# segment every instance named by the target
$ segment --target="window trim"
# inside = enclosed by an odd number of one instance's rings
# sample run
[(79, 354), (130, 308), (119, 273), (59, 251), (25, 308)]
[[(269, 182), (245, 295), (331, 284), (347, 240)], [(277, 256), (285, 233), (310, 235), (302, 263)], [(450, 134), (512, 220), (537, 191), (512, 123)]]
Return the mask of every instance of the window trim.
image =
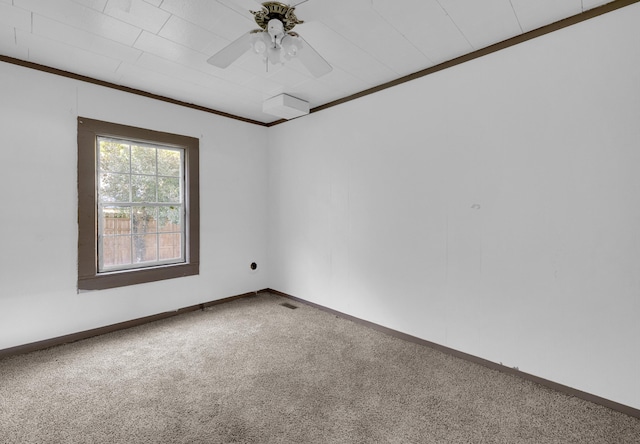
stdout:
[[(111, 288), (199, 274), (199, 139), (191, 137), (96, 120), (82, 117), (77, 117), (78, 169), (78, 290), (95, 290)], [(184, 203), (186, 211), (186, 242), (185, 263), (104, 272), (98, 273), (97, 206), (97, 186), (96, 141), (98, 136), (115, 137), (159, 144), (179, 146), (185, 150), (185, 190)]]

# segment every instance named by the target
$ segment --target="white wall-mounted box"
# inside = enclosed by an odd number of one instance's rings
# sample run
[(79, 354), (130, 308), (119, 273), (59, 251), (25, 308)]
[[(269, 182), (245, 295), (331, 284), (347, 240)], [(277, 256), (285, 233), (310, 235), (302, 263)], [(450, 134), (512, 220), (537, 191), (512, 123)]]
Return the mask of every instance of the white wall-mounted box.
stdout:
[(309, 113), (309, 102), (297, 98), (286, 94), (281, 94), (266, 100), (263, 104), (263, 112), (283, 118), (287, 120), (305, 115)]

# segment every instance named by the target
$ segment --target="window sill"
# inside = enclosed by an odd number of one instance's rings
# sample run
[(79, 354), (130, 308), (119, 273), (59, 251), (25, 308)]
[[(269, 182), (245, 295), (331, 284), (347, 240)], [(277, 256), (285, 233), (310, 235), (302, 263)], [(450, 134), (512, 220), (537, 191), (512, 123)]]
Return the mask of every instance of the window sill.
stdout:
[(90, 276), (79, 276), (78, 281), (78, 290), (98, 290), (132, 285), (182, 277), (197, 275), (199, 274), (199, 263), (184, 264), (172, 265), (130, 270), (102, 273)]

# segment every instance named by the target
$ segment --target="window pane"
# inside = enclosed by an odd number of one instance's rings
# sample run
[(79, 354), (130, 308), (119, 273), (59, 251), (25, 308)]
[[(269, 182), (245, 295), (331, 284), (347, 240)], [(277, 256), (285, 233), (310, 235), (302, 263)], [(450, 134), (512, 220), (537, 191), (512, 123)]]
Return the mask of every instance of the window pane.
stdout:
[(100, 170), (106, 172), (115, 172), (128, 173), (130, 168), (130, 152), (129, 145), (106, 139), (99, 139), (100, 153)]
[(125, 174), (107, 173), (100, 174), (99, 197), (101, 202), (129, 202), (130, 198), (129, 193), (129, 180), (130, 176)]
[(159, 177), (158, 180), (158, 202), (181, 202), (180, 195), (180, 182), (179, 178)]
[(132, 211), (133, 215), (133, 233), (138, 234), (155, 233), (157, 230), (157, 208), (153, 207), (134, 207)]
[(180, 233), (173, 233), (169, 234), (159, 234), (159, 246), (160, 260), (180, 259), (182, 256), (182, 238)]
[(100, 264), (100, 269), (117, 266), (131, 264), (131, 236), (104, 236), (102, 243), (102, 264)]
[(131, 234), (131, 220), (130, 215), (131, 207), (108, 207), (102, 209), (102, 219), (103, 235), (116, 235)]
[(148, 234), (144, 235), (133, 235), (134, 259), (134, 263), (148, 262), (157, 260), (157, 234)]
[(132, 202), (156, 202), (156, 178), (153, 176), (132, 175), (131, 177), (132, 187)]
[(172, 232), (181, 231), (182, 207), (177, 207), (172, 206), (170, 207), (158, 207), (158, 232)]
[(133, 145), (131, 148), (131, 172), (134, 174), (147, 174), (156, 175), (156, 148), (145, 147)]
[(181, 169), (181, 150), (162, 149), (158, 149), (158, 175), (179, 177)]

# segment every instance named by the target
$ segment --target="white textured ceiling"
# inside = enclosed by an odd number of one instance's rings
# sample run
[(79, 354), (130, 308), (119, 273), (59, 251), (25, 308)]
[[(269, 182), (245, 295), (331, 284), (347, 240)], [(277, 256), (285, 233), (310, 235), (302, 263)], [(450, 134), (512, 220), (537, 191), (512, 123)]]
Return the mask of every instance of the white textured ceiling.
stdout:
[(248, 53), (224, 70), (207, 64), (208, 58), (244, 33), (257, 27), (249, 16), (228, 5), (235, 3), (242, 5), (251, 4), (247, 0), (33, 0), (0, 0), (0, 55), (35, 63), (269, 124), (279, 118), (262, 113), (263, 101), (283, 92), (310, 102), (311, 109), (427, 68), (609, 2), (600, 0), (309, 0), (297, 6), (296, 15), (305, 22), (294, 29), (333, 66), (332, 72), (319, 78), (312, 77), (297, 59), (282, 65), (266, 66), (256, 54)]

